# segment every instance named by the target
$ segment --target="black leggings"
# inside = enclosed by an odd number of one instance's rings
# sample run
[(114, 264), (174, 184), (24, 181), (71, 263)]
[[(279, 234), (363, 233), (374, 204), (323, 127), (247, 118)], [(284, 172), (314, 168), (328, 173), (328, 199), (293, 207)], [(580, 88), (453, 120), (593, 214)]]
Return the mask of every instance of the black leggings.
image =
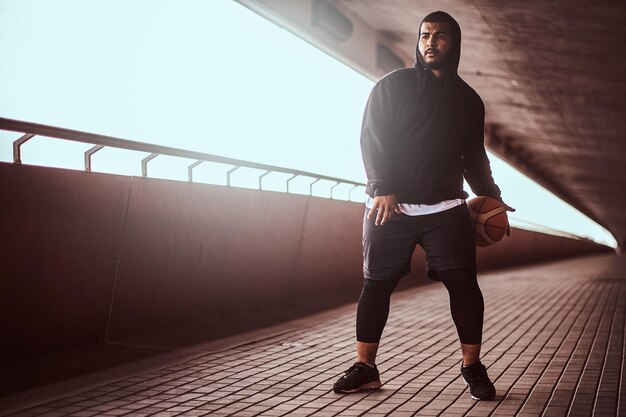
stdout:
[[(451, 314), (459, 336), (460, 342), (464, 344), (480, 344), (482, 339), (482, 333), (484, 306), (483, 297), (476, 278), (476, 273), (468, 268), (437, 271), (438, 278), (442, 281), (449, 293)], [(388, 281), (365, 279), (359, 301), (357, 312), (357, 341), (371, 343), (379, 343), (389, 313), (390, 297), (399, 280)]]

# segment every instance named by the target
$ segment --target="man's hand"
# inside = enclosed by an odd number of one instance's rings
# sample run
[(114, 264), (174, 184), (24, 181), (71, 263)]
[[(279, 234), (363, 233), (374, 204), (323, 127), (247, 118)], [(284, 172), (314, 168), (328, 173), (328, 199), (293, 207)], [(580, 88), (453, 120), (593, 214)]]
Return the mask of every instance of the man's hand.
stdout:
[[(506, 210), (507, 211), (514, 212), (517, 210), (504, 203), (503, 201), (502, 204)], [(510, 236), (511, 232), (510, 231), (510, 224), (507, 224), (506, 235), (509, 236)]]
[(401, 212), (398, 205), (397, 200), (395, 195), (386, 195), (374, 197), (374, 201), (372, 206), (370, 210), (367, 215), (367, 219), (371, 219), (372, 216), (376, 213), (375, 225), (384, 225), (387, 220), (388, 220), (396, 214), (400, 214)]

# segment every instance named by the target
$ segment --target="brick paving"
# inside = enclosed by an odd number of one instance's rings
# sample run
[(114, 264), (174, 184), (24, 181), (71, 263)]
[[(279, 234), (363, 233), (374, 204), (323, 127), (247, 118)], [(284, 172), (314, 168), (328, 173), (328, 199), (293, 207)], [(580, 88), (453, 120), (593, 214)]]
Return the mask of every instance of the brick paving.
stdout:
[(447, 295), (442, 285), (435, 283), (394, 294), (389, 322), (384, 332), (378, 363), (384, 385), (380, 390), (348, 395), (338, 395), (331, 392), (332, 383), (353, 363), (354, 323), (354, 304), (276, 328), (264, 338), (239, 343), (229, 347), (195, 354), (97, 384), (44, 403), (24, 408), (9, 415), (16, 416), (176, 416), (439, 416), (626, 416), (625, 322), (626, 318), (626, 256), (597, 256), (479, 275), (486, 305), (483, 359), (498, 391), (496, 401), (475, 402), (471, 399), (459, 375), (460, 358), (457, 339), (449, 313)]

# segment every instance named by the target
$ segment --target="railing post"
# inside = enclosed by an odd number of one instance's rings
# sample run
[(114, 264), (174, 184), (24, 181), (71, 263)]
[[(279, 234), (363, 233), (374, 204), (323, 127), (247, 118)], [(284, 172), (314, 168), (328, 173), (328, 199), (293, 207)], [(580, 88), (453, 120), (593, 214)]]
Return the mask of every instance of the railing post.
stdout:
[(272, 172), (268, 170), (266, 171), (261, 176), (260, 174), (259, 181), (259, 190), (263, 190), (262, 185), (262, 178), (271, 173)]
[(290, 178), (286, 180), (286, 192), (289, 193), (290, 193), (289, 186), (289, 184), (291, 181), (292, 180), (298, 176), (299, 175), (293, 174)]
[(141, 165), (142, 167), (142, 177), (147, 177), (147, 163), (159, 155), (158, 153), (151, 153), (151, 154), (146, 157), (147, 158), (142, 159)]
[(192, 164), (188, 166), (188, 180), (189, 182), (193, 182), (193, 169), (205, 161), (202, 160), (198, 160)]
[(313, 196), (313, 185), (320, 181), (322, 179), (318, 178), (316, 180), (311, 183), (309, 188), (310, 192), (309, 195), (312, 196)]
[(91, 172), (91, 156), (95, 153), (104, 148), (104, 146), (102, 145), (96, 145), (91, 148), (84, 153), (84, 155), (85, 171), (90, 172)]
[(236, 165), (228, 171), (227, 172), (227, 186), (230, 186), (231, 180), (230, 181), (231, 176), (231, 172), (232, 173), (242, 167), (238, 165)]
[(22, 145), (29, 140), (35, 136), (34, 134), (25, 134), (22, 136), (17, 140), (13, 142), (13, 149), (14, 163), (21, 164), (21, 145)]
[(348, 195), (348, 201), (352, 201), (351, 199), (351, 195), (353, 191), (354, 190), (360, 186), (357, 185), (355, 185), (349, 190)]
[(333, 199), (334, 199), (333, 194), (334, 188), (341, 184), (340, 182), (336, 182), (335, 185), (332, 186), (330, 190), (330, 198)]

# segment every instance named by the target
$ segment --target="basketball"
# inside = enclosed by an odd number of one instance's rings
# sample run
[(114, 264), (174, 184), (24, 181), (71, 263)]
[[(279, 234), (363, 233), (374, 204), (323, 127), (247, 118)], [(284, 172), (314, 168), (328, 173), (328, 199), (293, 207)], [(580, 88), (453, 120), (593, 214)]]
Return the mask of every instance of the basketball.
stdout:
[(474, 233), (475, 242), (477, 246), (490, 246), (501, 240), (506, 232), (508, 225), (508, 219), (505, 207), (497, 200), (493, 198), (484, 196), (479, 196), (468, 201), (468, 207)]

